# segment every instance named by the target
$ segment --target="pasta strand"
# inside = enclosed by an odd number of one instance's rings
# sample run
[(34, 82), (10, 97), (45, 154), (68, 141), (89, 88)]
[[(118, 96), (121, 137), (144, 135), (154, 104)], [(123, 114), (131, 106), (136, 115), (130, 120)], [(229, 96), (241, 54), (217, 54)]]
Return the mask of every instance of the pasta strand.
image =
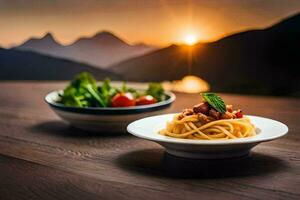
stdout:
[(196, 139), (208, 140), (231, 139), (248, 137), (256, 135), (255, 131), (255, 127), (251, 124), (249, 119), (245, 117), (237, 119), (227, 119), (217, 120), (207, 123), (203, 125), (200, 123), (197, 115), (193, 115), (187, 116), (180, 120), (178, 120), (178, 116), (176, 114), (173, 120), (167, 123), (167, 128), (160, 131), (160, 134), (168, 136), (177, 138)]

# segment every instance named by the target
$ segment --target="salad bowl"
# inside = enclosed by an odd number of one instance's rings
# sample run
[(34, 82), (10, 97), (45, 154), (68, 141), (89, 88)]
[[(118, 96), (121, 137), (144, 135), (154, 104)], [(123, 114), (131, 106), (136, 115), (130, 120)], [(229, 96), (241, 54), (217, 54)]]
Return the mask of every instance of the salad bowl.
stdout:
[(144, 105), (128, 107), (86, 107), (88, 108), (70, 106), (66, 106), (63, 104), (59, 103), (60, 95), (63, 91), (58, 89), (57, 91), (53, 91), (46, 95), (45, 100), (51, 108), (59, 117), (68, 122), (74, 127), (85, 130), (89, 131), (98, 132), (126, 132), (126, 127), (129, 123), (138, 119), (154, 115), (165, 113), (174, 101), (176, 97), (173, 93), (165, 91), (165, 100), (160, 102), (148, 105)]
[(170, 92), (166, 92), (160, 83), (151, 83), (147, 84), (141, 83), (131, 83), (127, 84), (126, 82), (111, 81), (107, 78), (102, 81), (98, 82), (93, 75), (87, 72), (81, 72), (73, 78), (65, 88), (64, 90), (59, 90), (51, 92), (45, 97), (45, 100), (52, 109), (59, 117), (68, 122), (74, 127), (89, 131), (106, 132), (126, 132), (126, 127), (131, 121), (155, 114), (160, 113), (171, 105), (175, 99), (175, 95)]

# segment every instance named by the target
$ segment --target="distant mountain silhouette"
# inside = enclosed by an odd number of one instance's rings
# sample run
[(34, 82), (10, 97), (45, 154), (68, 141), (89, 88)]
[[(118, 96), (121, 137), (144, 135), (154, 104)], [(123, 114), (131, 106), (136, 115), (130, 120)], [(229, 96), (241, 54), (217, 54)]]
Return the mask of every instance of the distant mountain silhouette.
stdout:
[(51, 33), (47, 33), (44, 37), (40, 38), (32, 38), (20, 45), (15, 47), (17, 49), (24, 50), (28, 50), (53, 56), (57, 57), (70, 59), (76, 61), (83, 62), (102, 68), (108, 67), (108, 66), (125, 60), (131, 58), (142, 55), (151, 51), (155, 49), (155, 47), (143, 44), (131, 45), (125, 42), (111, 33), (106, 31), (98, 33), (91, 37), (80, 38), (70, 45), (64, 46), (58, 43), (54, 38)]
[(0, 80), (67, 80), (71, 79), (78, 73), (82, 71), (87, 71), (92, 73), (99, 79), (107, 77), (114, 79), (118, 77), (116, 74), (84, 64), (71, 61), (65, 59), (61, 59), (43, 55), (37, 53), (25, 51), (15, 50), (9, 50), (0, 48)]
[(33, 48), (31, 49), (36, 50), (40, 49), (40, 52), (38, 53), (47, 53), (47, 49), (50, 49), (48, 48), (59, 50), (62, 46), (56, 41), (51, 33), (47, 33), (41, 38), (33, 38), (27, 41), (23, 44), (22, 43), (22, 47), (20, 47), (20, 49), (25, 48)]
[[(197, 75), (206, 80), (211, 84), (213, 91), (231, 92), (252, 94), (283, 95), (300, 96), (300, 80), (299, 76), (300, 60), (299, 54), (300, 42), (300, 13), (270, 27), (263, 30), (255, 30), (234, 34), (212, 43), (200, 43), (192, 47), (180, 45), (172, 45), (166, 48), (158, 50), (140, 57), (127, 60), (111, 67), (112, 70), (124, 76), (127, 80), (138, 81), (154, 81), (173, 80), (180, 79), (189, 73), (189, 65), (193, 74)], [(191, 56), (192, 54), (192, 60), (187, 58)]]

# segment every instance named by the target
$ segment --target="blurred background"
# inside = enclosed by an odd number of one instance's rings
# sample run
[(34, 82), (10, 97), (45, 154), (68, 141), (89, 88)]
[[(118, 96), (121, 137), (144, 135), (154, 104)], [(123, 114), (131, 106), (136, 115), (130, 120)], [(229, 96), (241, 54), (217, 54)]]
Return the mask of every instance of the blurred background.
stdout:
[(245, 94), (300, 97), (299, 59), (300, 31), (300, 0), (171, 0), (124, 0), (120, 1), (88, 0), (84, 1), (74, 0), (39, 1), (35, 0), (0, 0), (0, 80), (68, 80), (81, 71), (88, 71), (94, 74), (97, 79), (108, 77), (114, 80), (122, 80), (138, 82), (150, 82), (155, 81), (164, 82), (165, 86), (177, 91), (187, 92), (212, 91)]

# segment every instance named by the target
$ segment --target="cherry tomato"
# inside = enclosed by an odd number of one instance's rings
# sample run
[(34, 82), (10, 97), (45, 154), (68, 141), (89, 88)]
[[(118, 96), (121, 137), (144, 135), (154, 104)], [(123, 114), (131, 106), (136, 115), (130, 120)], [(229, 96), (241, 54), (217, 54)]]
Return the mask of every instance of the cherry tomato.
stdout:
[(242, 111), (239, 111), (235, 113), (236, 117), (239, 118), (243, 118), (243, 116)]
[(130, 93), (119, 93), (115, 95), (112, 99), (112, 107), (126, 107), (135, 106), (135, 101), (133, 95)]
[(157, 101), (154, 97), (150, 95), (145, 95), (147, 96), (142, 96), (137, 99), (136, 101), (136, 105), (147, 105), (156, 103)]

